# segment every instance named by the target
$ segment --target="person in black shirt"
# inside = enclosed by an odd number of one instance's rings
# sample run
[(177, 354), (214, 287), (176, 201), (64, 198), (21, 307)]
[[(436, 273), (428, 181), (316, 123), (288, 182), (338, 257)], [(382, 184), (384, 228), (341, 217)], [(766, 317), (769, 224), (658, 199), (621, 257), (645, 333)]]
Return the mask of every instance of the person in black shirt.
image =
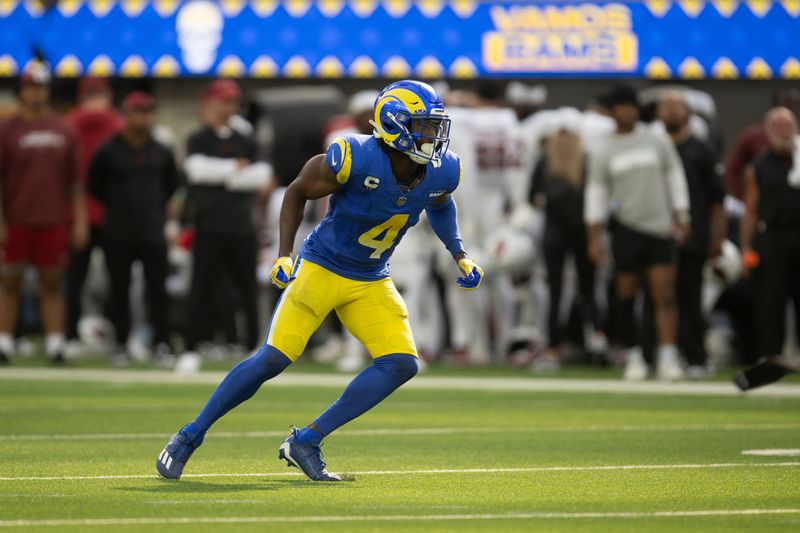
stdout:
[(690, 110), (682, 91), (668, 91), (658, 100), (657, 115), (675, 144), (683, 165), (689, 189), (691, 226), (690, 237), (680, 249), (676, 287), (676, 297), (679, 314), (678, 345), (689, 366), (688, 377), (704, 377), (707, 354), (704, 344), (706, 321), (701, 309), (703, 270), (706, 260), (715, 258), (721, 254), (722, 244), (727, 231), (727, 223), (723, 205), (725, 194), (722, 178), (717, 171), (717, 160), (710, 146), (691, 135), (689, 128)]
[(572, 255), (579, 283), (579, 297), (582, 319), (592, 324), (594, 335), (585, 343), (592, 356), (605, 356), (606, 345), (605, 330), (595, 295), (595, 268), (588, 255), (586, 228), (583, 222), (583, 203), (586, 166), (586, 154), (579, 136), (573, 132), (562, 128), (547, 139), (543, 154), (534, 171), (529, 200), (533, 205), (545, 208), (546, 220), (543, 243), (548, 279), (549, 296), (548, 321), (548, 348), (541, 358), (534, 362), (534, 370), (556, 370), (559, 365), (563, 329), (560, 323), (562, 289), (565, 260)]
[(744, 267), (749, 270), (757, 286), (757, 323), (759, 351), (764, 361), (736, 376), (735, 382), (740, 389), (747, 390), (774, 382), (791, 372), (800, 370), (796, 362), (782, 356), (785, 339), (786, 313), (787, 299), (793, 302), (797, 329), (800, 333), (800, 284), (797, 279), (800, 268), (800, 142), (797, 119), (788, 108), (779, 107), (768, 111), (764, 122), (768, 143), (768, 151), (758, 158), (745, 171), (745, 194), (746, 212), (741, 223), (741, 242)]
[(239, 301), (244, 312), (247, 331), (247, 348), (254, 348), (258, 343), (257, 290), (257, 256), (256, 233), (253, 218), (253, 202), (255, 192), (269, 184), (271, 177), (271, 168), (267, 163), (257, 162), (257, 148), (253, 140), (231, 127), (231, 118), (239, 107), (241, 93), (238, 85), (233, 80), (222, 79), (212, 82), (202, 96), (204, 125), (189, 137), (184, 167), (189, 181), (190, 220), (194, 225), (196, 233), (190, 303), (192, 318), (187, 325), (185, 339), (186, 351), (179, 363), (179, 368), (190, 370), (199, 365), (199, 358), (194, 352), (204, 333), (210, 330), (211, 314), (214, 304), (214, 288), (219, 285), (227, 274), (228, 279), (237, 290)]
[(132, 263), (140, 260), (144, 272), (149, 319), (154, 331), (154, 342), (159, 353), (168, 351), (167, 298), (165, 284), (167, 273), (167, 248), (164, 230), (166, 219), (166, 204), (179, 185), (179, 177), (172, 152), (151, 137), (152, 117), (155, 101), (150, 95), (137, 91), (129, 94), (122, 103), (127, 122), (122, 132), (114, 136), (96, 152), (89, 168), (89, 188), (92, 194), (106, 206), (106, 216), (104, 226), (104, 250), (111, 286), (111, 301), (110, 318), (115, 328), (120, 362), (127, 358), (123, 345), (127, 340), (130, 328), (130, 308), (129, 295)]

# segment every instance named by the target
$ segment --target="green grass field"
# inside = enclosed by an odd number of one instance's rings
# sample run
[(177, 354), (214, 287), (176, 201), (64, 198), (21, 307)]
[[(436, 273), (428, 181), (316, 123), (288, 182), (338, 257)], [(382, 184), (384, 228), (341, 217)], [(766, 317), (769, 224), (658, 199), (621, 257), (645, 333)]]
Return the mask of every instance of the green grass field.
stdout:
[(340, 387), (266, 386), (255, 398), (219, 422), (177, 483), (156, 478), (153, 462), (170, 434), (195, 414), (214, 385), (0, 380), (0, 530), (93, 531), (110, 529), (126, 531), (232, 531), (530, 531), (800, 531), (800, 457), (744, 456), (743, 449), (796, 448), (800, 443), (800, 398), (715, 396), (640, 395), (616, 393), (535, 392), (406, 389), (326, 440), (324, 451), (331, 471), (349, 474), (347, 483), (327, 484), (311, 483), (277, 460), (277, 449), (291, 424), (306, 424), (339, 395)]

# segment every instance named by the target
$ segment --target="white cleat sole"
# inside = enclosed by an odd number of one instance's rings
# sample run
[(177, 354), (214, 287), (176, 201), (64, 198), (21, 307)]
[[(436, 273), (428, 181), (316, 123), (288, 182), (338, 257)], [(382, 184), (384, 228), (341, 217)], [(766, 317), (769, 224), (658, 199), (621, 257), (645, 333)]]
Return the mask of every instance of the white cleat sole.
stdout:
[[(301, 472), (305, 473), (299, 466), (289, 453), (290, 447), (289, 443), (283, 443), (279, 449), (279, 459), (286, 460), (289, 467), (293, 467), (298, 468)], [(341, 481), (338, 475), (329, 473), (327, 474), (335, 479), (323, 480), (315, 480), (306, 474), (307, 477), (312, 481), (324, 482), (337, 481)]]
[(292, 457), (289, 451), (290, 447), (289, 443), (283, 443), (279, 449), (279, 458), (287, 461), (288, 466), (300, 469), (302, 471), (296, 461)]

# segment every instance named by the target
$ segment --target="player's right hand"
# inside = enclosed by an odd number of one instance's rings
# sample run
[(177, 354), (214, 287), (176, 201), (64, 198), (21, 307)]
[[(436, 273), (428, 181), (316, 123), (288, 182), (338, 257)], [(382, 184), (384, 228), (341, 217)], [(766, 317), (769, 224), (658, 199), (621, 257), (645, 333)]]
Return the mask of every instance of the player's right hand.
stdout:
[(294, 278), (290, 275), (292, 274), (293, 263), (291, 258), (284, 256), (284, 257), (275, 258), (273, 267), (270, 274), (270, 280), (278, 289), (285, 289)]

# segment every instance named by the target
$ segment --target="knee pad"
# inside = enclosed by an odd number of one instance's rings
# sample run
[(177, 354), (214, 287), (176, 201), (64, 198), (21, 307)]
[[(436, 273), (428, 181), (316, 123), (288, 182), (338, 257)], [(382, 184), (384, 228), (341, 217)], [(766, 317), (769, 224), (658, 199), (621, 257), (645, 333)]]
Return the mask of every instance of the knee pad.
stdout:
[(285, 355), (278, 349), (270, 345), (265, 343), (261, 347), (256, 354), (252, 357), (258, 360), (259, 368), (267, 376), (267, 379), (278, 375), (292, 363), (292, 360)]
[(415, 376), (418, 372), (419, 366), (417, 357), (409, 354), (389, 354), (391, 355), (382, 356), (376, 359), (373, 364), (379, 369), (385, 372), (390, 372), (400, 381), (404, 382), (409, 380)]

